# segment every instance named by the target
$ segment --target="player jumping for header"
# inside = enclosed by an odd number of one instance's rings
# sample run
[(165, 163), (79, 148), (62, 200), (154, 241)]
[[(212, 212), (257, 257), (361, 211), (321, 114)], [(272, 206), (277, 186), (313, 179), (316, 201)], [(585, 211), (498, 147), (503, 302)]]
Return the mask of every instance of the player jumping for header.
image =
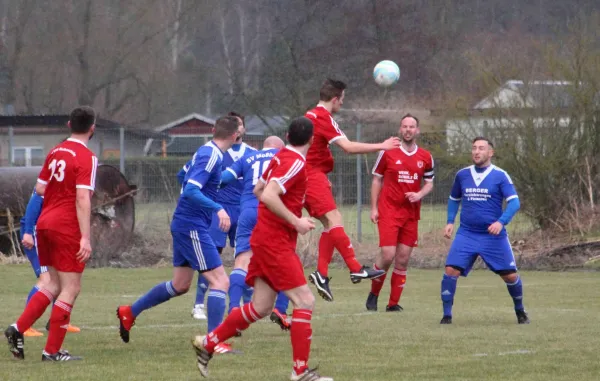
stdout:
[[(482, 258), (489, 269), (502, 277), (513, 300), (518, 324), (529, 324), (529, 319), (524, 309), (522, 282), (517, 270), (515, 260), (505, 227), (511, 220), (520, 208), (519, 198), (509, 175), (503, 170), (491, 164), (491, 159), (494, 153), (492, 144), (487, 138), (477, 137), (472, 142), (472, 158), (474, 165), (460, 170), (456, 175), (448, 204), (448, 215), (444, 236), (450, 240), (454, 229), (454, 221), (461, 202), (462, 206), (460, 225), (447, 257), (445, 271), (441, 284), (441, 297), (443, 304), (443, 317), (440, 324), (452, 324), (452, 309), (458, 276), (467, 276), (478, 256)], [(504, 199), (507, 203), (506, 208), (501, 210)]]
[(346, 84), (338, 80), (327, 79), (322, 86), (320, 92), (320, 101), (316, 107), (307, 112), (305, 116), (314, 123), (314, 141), (308, 152), (306, 161), (308, 182), (305, 206), (310, 215), (320, 220), (324, 228), (319, 243), (318, 265), (317, 270), (310, 274), (310, 280), (316, 287), (320, 296), (327, 301), (333, 301), (333, 296), (329, 288), (328, 268), (334, 253), (334, 249), (338, 250), (350, 271), (350, 278), (353, 283), (358, 283), (364, 279), (373, 279), (384, 275), (385, 271), (372, 269), (366, 266), (361, 265), (356, 258), (351, 242), (344, 229), (342, 216), (337, 207), (331, 189), (331, 184), (326, 175), (333, 170), (334, 162), (329, 146), (335, 143), (347, 153), (356, 154), (374, 152), (393, 149), (399, 147), (401, 141), (396, 137), (392, 137), (379, 144), (362, 143), (350, 141), (341, 130), (332, 115), (339, 112), (344, 100)]

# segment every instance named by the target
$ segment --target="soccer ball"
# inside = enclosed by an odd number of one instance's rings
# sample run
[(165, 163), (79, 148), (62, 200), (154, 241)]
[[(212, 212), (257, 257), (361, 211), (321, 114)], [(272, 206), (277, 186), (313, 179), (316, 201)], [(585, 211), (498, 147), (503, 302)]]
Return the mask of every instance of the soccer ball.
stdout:
[(400, 70), (398, 66), (395, 62), (389, 60), (385, 60), (378, 63), (375, 67), (373, 72), (373, 76), (375, 81), (378, 85), (383, 87), (387, 87), (392, 85), (398, 81), (400, 77)]

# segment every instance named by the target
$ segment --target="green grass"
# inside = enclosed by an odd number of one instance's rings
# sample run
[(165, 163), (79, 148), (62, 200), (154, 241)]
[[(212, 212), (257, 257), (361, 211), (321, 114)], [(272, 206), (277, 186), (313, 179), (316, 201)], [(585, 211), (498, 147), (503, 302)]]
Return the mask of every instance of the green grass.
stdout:
[[(525, 284), (525, 302), (533, 324), (517, 326), (511, 301), (501, 280), (490, 272), (478, 270), (459, 282), (453, 326), (440, 326), (441, 310), (439, 299), (440, 271), (414, 270), (410, 272), (402, 303), (406, 312), (395, 314), (382, 312), (366, 313), (363, 307), (369, 284), (351, 285), (346, 271), (334, 270), (332, 284), (336, 301), (328, 304), (318, 298), (314, 317), (311, 365), (319, 365), (323, 374), (333, 376), (336, 381), (383, 380), (528, 380), (597, 380), (600, 373), (599, 351), (600, 279), (596, 273), (577, 272), (565, 273), (529, 272), (522, 274)], [(26, 361), (14, 361), (6, 349), (0, 356), (0, 380), (200, 380), (190, 342), (191, 336), (205, 332), (206, 323), (194, 321), (190, 316), (194, 295), (185, 295), (146, 312), (138, 319), (129, 344), (122, 343), (116, 330), (117, 321), (114, 312), (117, 305), (128, 303), (157, 283), (169, 279), (172, 269), (101, 269), (85, 271), (82, 292), (73, 312), (72, 322), (82, 327), (82, 333), (67, 335), (65, 348), (86, 358), (81, 362), (57, 364), (40, 363), (40, 354), (46, 338), (26, 339)], [(244, 351), (243, 355), (216, 355), (211, 364), (211, 380), (287, 380), (291, 369), (291, 354), (289, 336), (274, 325), (260, 322), (250, 328), (234, 345)], [(4, 327), (12, 322), (22, 310), (25, 298), (34, 280), (30, 269), (24, 265), (0, 266), (1, 321)], [(381, 296), (379, 306), (383, 308), (388, 296), (388, 282)], [(48, 312), (35, 326), (41, 330), (46, 321)]]
[[(150, 226), (167, 231), (169, 230), (169, 223), (175, 207), (175, 203), (152, 203), (144, 204), (138, 203), (136, 206), (136, 222), (138, 226), (146, 227)], [(421, 211), (421, 219), (419, 227), (421, 236), (425, 236), (433, 233), (441, 236), (441, 232), (446, 224), (446, 206), (437, 204), (423, 204)], [(376, 226), (370, 220), (370, 206), (363, 205), (360, 219), (362, 227), (362, 234), (365, 240), (369, 241), (377, 242), (378, 235)], [(358, 210), (357, 206), (345, 205), (340, 208), (346, 229), (352, 237), (356, 236), (358, 221)], [(535, 226), (531, 220), (520, 212), (507, 227), (509, 235), (528, 233), (534, 230)], [(460, 219), (460, 212), (456, 219), (457, 224)]]

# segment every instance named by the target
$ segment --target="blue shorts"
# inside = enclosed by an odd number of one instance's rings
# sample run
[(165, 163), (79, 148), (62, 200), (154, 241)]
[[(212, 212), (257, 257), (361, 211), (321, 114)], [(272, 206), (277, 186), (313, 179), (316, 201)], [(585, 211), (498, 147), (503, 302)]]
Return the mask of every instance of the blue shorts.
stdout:
[(504, 271), (508, 270), (513, 271), (517, 271), (516, 263), (510, 243), (507, 235), (500, 236), (496, 236), (485, 233), (475, 233), (462, 230), (459, 229), (451, 246), (446, 262), (446, 266), (451, 266), (461, 268), (463, 276), (467, 276), (478, 256), (480, 256), (490, 270), (494, 272)]
[(173, 267), (189, 267), (200, 272), (211, 270), (222, 265), (221, 258), (213, 241), (208, 233), (204, 230), (192, 230), (187, 232), (179, 231), (171, 231), (173, 242)]
[(229, 216), (231, 221), (231, 227), (227, 233), (223, 232), (219, 227), (219, 219), (217, 213), (213, 213), (212, 218), (211, 225), (209, 229), (209, 233), (213, 240), (216, 247), (220, 248), (224, 248), (227, 244), (227, 237), (229, 237), (230, 244), (231, 248), (235, 246), (235, 239), (237, 226), (240, 213), (240, 209), (239, 205), (235, 205), (223, 204), (223, 208)]
[(234, 257), (241, 253), (247, 252), (251, 250), (250, 243), (250, 238), (253, 230), (257, 222), (257, 208), (249, 208), (244, 208), (239, 217), (235, 241), (235, 250)]
[[(34, 242), (34, 246), (30, 249), (23, 247), (23, 249), (32, 267), (37, 279), (43, 273), (48, 271), (46, 266), (40, 266), (39, 261), (37, 250), (37, 241), (35, 231), (35, 229), (33, 234)], [(25, 225), (21, 224), (20, 235), (21, 240), (23, 239), (24, 231), (24, 226)]]

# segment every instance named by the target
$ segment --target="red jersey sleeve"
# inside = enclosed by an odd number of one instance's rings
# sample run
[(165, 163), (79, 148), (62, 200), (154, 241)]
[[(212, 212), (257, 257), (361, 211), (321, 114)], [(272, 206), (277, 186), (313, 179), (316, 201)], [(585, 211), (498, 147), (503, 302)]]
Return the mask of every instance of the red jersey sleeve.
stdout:
[(92, 154), (85, 157), (78, 161), (77, 165), (76, 180), (76, 188), (80, 188), (87, 189), (94, 191), (95, 187), (95, 183), (97, 164), (98, 164), (97, 157)]
[(52, 171), (50, 167), (50, 155), (48, 155), (45, 160), (42, 168), (38, 177), (37, 182), (41, 183), (42, 184), (47, 185), (52, 175)]
[(295, 186), (294, 185), (301, 176), (297, 176), (305, 165), (304, 161), (300, 159), (294, 159), (296, 160), (282, 161), (280, 164), (273, 168), (269, 176), (269, 181), (276, 181), (282, 190), (283, 194), (286, 194), (287, 188)]
[(434, 160), (431, 154), (428, 155), (428, 160), (425, 161), (425, 168), (424, 172), (423, 177), (425, 181), (433, 181), (434, 177)]
[(379, 153), (372, 171), (372, 174), (379, 177), (383, 177), (386, 169), (386, 165), (387, 161), (385, 157), (385, 151), (381, 150)]

